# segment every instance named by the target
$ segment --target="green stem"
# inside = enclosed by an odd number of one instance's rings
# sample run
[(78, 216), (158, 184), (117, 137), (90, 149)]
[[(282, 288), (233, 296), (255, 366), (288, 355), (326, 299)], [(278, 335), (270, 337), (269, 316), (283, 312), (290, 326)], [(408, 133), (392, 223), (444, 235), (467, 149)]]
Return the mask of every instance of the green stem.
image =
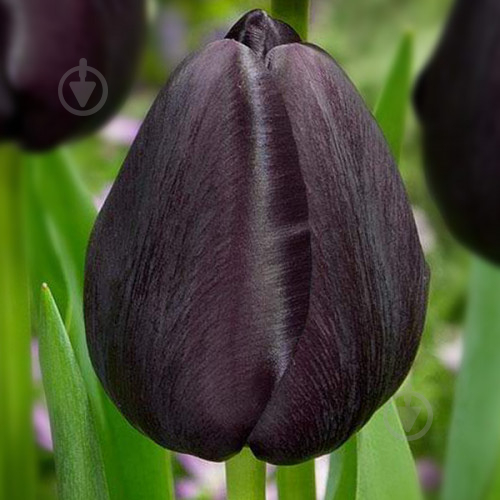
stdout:
[(19, 152), (12, 146), (2, 145), (0, 151), (0, 343), (0, 500), (19, 498), (30, 500), (35, 496), (35, 452), (31, 419), (33, 390), (31, 376), (30, 349), (31, 334), (30, 325), (29, 292), (25, 254), (24, 213), (24, 170), (21, 164)]
[(266, 464), (256, 459), (253, 454), (248, 448), (244, 448), (240, 454), (226, 462), (226, 473), (227, 495), (228, 500), (265, 500), (266, 494), (265, 490), (266, 484)]
[(309, 19), (310, 4), (309, 0), (272, 0), (272, 15), (277, 18), (287, 23), (297, 31), (303, 40), (307, 40)]
[(277, 472), (277, 480), (279, 496), (280, 500), (316, 500), (315, 469), (315, 464), (313, 460), (301, 464), (293, 466), (279, 466)]

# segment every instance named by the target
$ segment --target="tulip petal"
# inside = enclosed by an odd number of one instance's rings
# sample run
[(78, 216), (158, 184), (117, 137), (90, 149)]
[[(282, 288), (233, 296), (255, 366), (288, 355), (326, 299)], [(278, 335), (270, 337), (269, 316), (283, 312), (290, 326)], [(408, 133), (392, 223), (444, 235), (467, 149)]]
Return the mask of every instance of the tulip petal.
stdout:
[(6, 133), (7, 129), (7, 125), (12, 116), (13, 108), (12, 96), (9, 87), (5, 70), (5, 64), (7, 48), (7, 22), (8, 24), (7, 12), (4, 6), (0, 2), (0, 140)]
[(277, 46), (301, 41), (300, 37), (294, 29), (284, 22), (271, 18), (267, 13), (261, 10), (253, 10), (248, 13), (239, 20), (232, 28), (226, 36), (227, 39), (233, 39), (250, 47), (259, 57), (264, 58), (267, 53), (273, 48)]
[[(9, 135), (16, 136), (26, 149), (43, 149), (51, 147), (64, 140), (89, 131), (104, 123), (122, 102), (129, 90), (137, 64), (145, 25), (145, 9), (143, 0), (103, 0), (99, 1), (77, 0), (3, 0), (10, 19), (6, 57), (8, 83), (13, 92), (16, 109), (16, 119), (11, 125)], [(94, 72), (88, 70), (84, 76), (77, 71), (82, 59), (86, 59), (87, 66), (99, 71), (104, 78), (108, 88), (108, 96), (102, 108), (97, 112), (88, 116), (78, 116), (64, 107), (59, 94), (59, 84), (68, 71), (76, 68), (75, 72), (67, 75), (61, 92), (68, 106), (78, 111), (90, 110), (99, 104), (103, 93), (102, 83)], [(82, 75), (85, 82), (94, 82), (96, 86), (83, 110), (70, 86), (70, 82), (78, 81)]]
[(461, 242), (481, 255), (500, 264), (500, 232), (497, 227), (500, 216), (500, 110), (500, 5), (497, 0), (460, 0), (456, 4), (444, 35), (431, 61), (420, 78), (415, 94), (415, 104), (423, 126), (426, 175), (433, 195), (450, 229)]
[(97, 372), (109, 394), (130, 421), (164, 447), (212, 460), (224, 460), (241, 449), (266, 405), (277, 380), (281, 377), (304, 327), (308, 311), (311, 263), (307, 200), (296, 147), (285, 106), (266, 67), (249, 48), (231, 39), (212, 44), (180, 65), (154, 105), (99, 216), (88, 251), (85, 298), (86, 326), (91, 357)]
[(286, 104), (299, 154), (303, 177), (306, 184), (311, 235), (312, 271), (309, 312), (304, 332), (298, 343), (289, 367), (278, 384), (264, 413), (249, 438), (249, 445), (258, 458), (277, 464), (293, 464), (328, 452), (339, 446), (356, 430), (394, 393), (409, 371), (419, 343), (425, 314), (428, 275), (408, 201), (397, 170), (381, 131), (352, 84), (331, 57), (313, 46), (294, 44), (275, 48), (267, 55), (267, 61)]

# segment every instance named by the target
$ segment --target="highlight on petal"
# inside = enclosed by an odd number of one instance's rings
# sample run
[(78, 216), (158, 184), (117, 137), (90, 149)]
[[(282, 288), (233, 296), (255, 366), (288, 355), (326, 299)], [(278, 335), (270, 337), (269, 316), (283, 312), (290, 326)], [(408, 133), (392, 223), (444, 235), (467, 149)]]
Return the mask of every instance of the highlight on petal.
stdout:
[(258, 458), (277, 464), (292, 464), (326, 453), (339, 446), (368, 420), (371, 416), (395, 391), (405, 378), (416, 354), (425, 315), (428, 275), (412, 214), (400, 177), (382, 133), (354, 87), (332, 58), (316, 47), (294, 44), (276, 48), (268, 54), (267, 62), (284, 99), (299, 152), (301, 170), (307, 189), (312, 256), (312, 271), (309, 312), (304, 332), (297, 345), (293, 358), (258, 423), (249, 438), (249, 444)]
[(422, 124), (426, 174), (430, 188), (445, 219), (453, 234), (470, 249), (495, 262), (500, 263), (500, 232), (497, 227), (500, 216), (500, 198), (498, 194), (500, 183), (500, 67), (500, 6), (496, 0), (459, 0), (456, 4), (442, 39), (433, 57), (421, 76), (415, 92), (415, 105)]
[(308, 311), (311, 262), (307, 202), (296, 145), (283, 101), (266, 67), (249, 48), (231, 39), (211, 44), (180, 66), (154, 105), (97, 220), (89, 248), (86, 275), (85, 306), (87, 333), (91, 357), (102, 383), (127, 419), (165, 447), (212, 460), (224, 460), (241, 449), (262, 413), (277, 380), (282, 376), (304, 327)]

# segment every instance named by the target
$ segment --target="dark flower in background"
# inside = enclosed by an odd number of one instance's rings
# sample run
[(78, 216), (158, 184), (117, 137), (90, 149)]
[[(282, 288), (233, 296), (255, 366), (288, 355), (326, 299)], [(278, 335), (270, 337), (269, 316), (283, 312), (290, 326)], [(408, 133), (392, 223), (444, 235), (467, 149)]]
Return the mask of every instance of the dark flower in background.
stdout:
[(426, 175), (436, 201), (446, 221), (454, 235), (467, 246), (484, 257), (500, 263), (500, 36), (500, 3), (496, 0), (459, 0), (454, 9), (443, 37), (433, 57), (420, 78), (415, 95), (415, 104), (422, 123), (425, 154)]
[[(52, 147), (65, 140), (93, 130), (109, 118), (122, 102), (128, 92), (137, 66), (145, 25), (145, 2), (138, 0), (0, 0), (0, 140), (10, 139), (17, 140), (27, 149), (43, 149)], [(67, 71), (79, 66), (82, 59), (86, 59), (88, 66), (97, 69), (106, 80), (109, 92), (106, 102), (100, 111), (89, 116), (76, 116), (65, 109), (59, 98), (59, 83)], [(76, 71), (65, 82), (62, 92), (69, 106), (80, 111), (81, 106), (70, 86), (71, 81), (80, 81), (80, 74)], [(95, 83), (98, 90), (93, 91), (84, 109), (91, 109), (98, 104), (102, 96), (102, 85), (97, 76), (89, 71), (85, 76), (85, 81)]]
[(394, 393), (407, 374), (418, 347), (425, 314), (428, 274), (404, 188), (382, 133), (351, 82), (331, 57), (317, 47), (301, 43), (292, 28), (255, 10), (240, 20), (225, 39), (211, 44), (182, 62), (152, 107), (96, 223), (88, 251), (86, 274), (85, 311), (89, 349), (96, 371), (112, 399), (131, 423), (165, 447), (215, 461), (225, 460), (248, 444), (259, 459), (278, 464), (292, 464), (323, 454), (341, 445)]

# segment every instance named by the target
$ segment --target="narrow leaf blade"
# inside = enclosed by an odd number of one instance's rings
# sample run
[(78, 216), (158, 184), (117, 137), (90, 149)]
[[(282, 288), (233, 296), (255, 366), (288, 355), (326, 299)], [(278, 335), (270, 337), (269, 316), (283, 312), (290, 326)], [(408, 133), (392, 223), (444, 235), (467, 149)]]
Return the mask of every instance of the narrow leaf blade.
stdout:
[(40, 343), (40, 360), (46, 397), (49, 410), (54, 447), (59, 496), (61, 500), (82, 500), (90, 498), (104, 500), (108, 498), (108, 492), (100, 449), (94, 421), (84, 382), (63, 323), (56, 305), (48, 287), (44, 285), (42, 289)]
[(396, 161), (399, 160), (404, 135), (406, 114), (409, 102), (411, 83), (411, 77), (413, 46), (413, 35), (407, 32), (401, 39), (395, 58), (393, 62), (385, 85), (375, 110), (375, 115), (386, 137)]
[(325, 500), (340, 500), (353, 497), (356, 490), (357, 476), (357, 436), (354, 436), (338, 450), (330, 455), (330, 466), (326, 492), (325, 496)]
[(421, 494), (413, 458), (394, 403), (392, 399), (374, 415), (369, 423), (358, 435), (358, 466), (356, 500), (389, 500), (395, 498), (404, 498), (408, 500), (417, 500), (421, 498)]
[(500, 450), (500, 393), (498, 386), (500, 379), (500, 269), (475, 257), (472, 266), (463, 362), (457, 381), (454, 408), (448, 446), (443, 493), (443, 500), (476, 500), (482, 498), (493, 477)]

